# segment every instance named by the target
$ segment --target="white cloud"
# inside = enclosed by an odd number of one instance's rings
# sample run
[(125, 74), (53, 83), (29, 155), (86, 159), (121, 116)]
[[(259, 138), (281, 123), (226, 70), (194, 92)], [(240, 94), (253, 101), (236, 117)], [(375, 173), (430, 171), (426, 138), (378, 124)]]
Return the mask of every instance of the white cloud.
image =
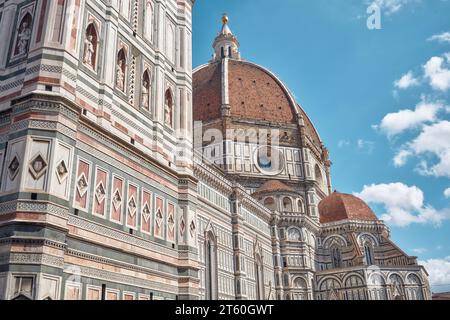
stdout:
[(362, 151), (366, 151), (370, 155), (373, 151), (375, 147), (375, 143), (372, 141), (370, 141), (362, 139), (358, 139), (357, 142), (357, 148)]
[(425, 78), (429, 80), (431, 87), (436, 90), (445, 91), (450, 88), (450, 70), (448, 66), (450, 63), (450, 53), (446, 53), (441, 57), (436, 56), (431, 58), (423, 67), (424, 68)]
[(401, 133), (409, 129), (416, 128), (427, 122), (435, 122), (437, 119), (437, 114), (443, 107), (443, 105), (439, 103), (427, 102), (422, 97), (422, 101), (415, 107), (415, 110), (405, 109), (394, 113), (390, 113), (385, 116), (382, 120), (380, 125), (375, 128), (378, 128), (389, 136), (393, 136), (397, 134)]
[(437, 41), (443, 43), (450, 43), (450, 32), (445, 32), (441, 34), (434, 35), (427, 40), (431, 41)]
[(419, 264), (424, 266), (429, 274), (429, 281), (431, 286), (439, 286), (446, 285), (450, 284), (450, 257), (447, 257), (443, 259), (431, 259), (423, 261), (418, 261)]
[(450, 188), (447, 188), (444, 192), (444, 196), (447, 198), (450, 198)]
[(438, 177), (450, 177), (450, 122), (445, 120), (433, 124), (424, 127), (420, 135), (410, 143), (408, 144), (407, 148), (416, 155), (426, 155), (428, 154), (437, 157), (438, 162), (430, 165), (429, 160), (421, 160), (418, 170), (422, 175), (430, 175)]
[(395, 156), (393, 160), (394, 162), (395, 167), (401, 167), (406, 164), (407, 160), (413, 153), (409, 150), (400, 150)]
[(370, 2), (373, 3), (379, 6), (381, 10), (382, 10), (387, 14), (385, 15), (390, 15), (397, 12), (401, 9), (406, 5), (414, 1), (415, 0), (374, 0)]
[(410, 251), (414, 252), (416, 254), (423, 254), (427, 252), (428, 250), (425, 248), (415, 248)]
[(394, 82), (394, 86), (399, 89), (406, 89), (411, 87), (416, 86), (419, 84), (419, 80), (415, 78), (412, 72), (410, 71), (404, 75), (398, 80)]
[(365, 185), (360, 193), (354, 194), (369, 203), (378, 204), (383, 205), (386, 212), (380, 217), (385, 221), (395, 226), (404, 227), (414, 223), (420, 223), (422, 224), (429, 223), (439, 226), (444, 219), (450, 218), (450, 210), (447, 209), (439, 211), (430, 206), (424, 205), (424, 194), (417, 186), (409, 186), (399, 183)]

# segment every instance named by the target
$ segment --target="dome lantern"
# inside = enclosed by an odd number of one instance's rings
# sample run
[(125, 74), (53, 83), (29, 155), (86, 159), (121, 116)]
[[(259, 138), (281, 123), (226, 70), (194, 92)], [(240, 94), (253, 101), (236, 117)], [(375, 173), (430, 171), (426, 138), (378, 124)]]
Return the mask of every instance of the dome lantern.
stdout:
[(229, 19), (225, 13), (222, 17), (222, 26), (221, 30), (215, 39), (213, 44), (214, 54), (213, 60), (216, 61), (221, 60), (225, 58), (240, 59), (239, 44), (237, 39), (232, 32), (228, 25)]

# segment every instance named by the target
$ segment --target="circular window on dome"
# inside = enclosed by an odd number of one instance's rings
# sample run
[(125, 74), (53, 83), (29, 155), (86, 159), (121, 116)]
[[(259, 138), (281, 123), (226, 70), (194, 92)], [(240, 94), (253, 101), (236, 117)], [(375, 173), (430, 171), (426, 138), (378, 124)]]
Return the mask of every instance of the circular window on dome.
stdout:
[(280, 173), (284, 168), (284, 158), (282, 153), (278, 150), (272, 147), (268, 146), (263, 146), (256, 149), (254, 155), (254, 162), (261, 173), (268, 175), (276, 175)]

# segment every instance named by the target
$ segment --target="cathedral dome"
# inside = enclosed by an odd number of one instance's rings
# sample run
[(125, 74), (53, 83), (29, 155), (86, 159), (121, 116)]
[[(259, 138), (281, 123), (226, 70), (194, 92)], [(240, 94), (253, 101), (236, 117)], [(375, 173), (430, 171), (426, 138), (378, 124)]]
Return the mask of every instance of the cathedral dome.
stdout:
[[(246, 61), (230, 59), (228, 63), (228, 89), (230, 112), (230, 116), (245, 119), (250, 119), (281, 123), (296, 123), (296, 106), (286, 89), (282, 85), (275, 77), (266, 70), (257, 65)], [(194, 89), (194, 101), (196, 120), (208, 121), (220, 118), (220, 114), (222, 91), (222, 64), (219, 62), (213, 62), (196, 70), (193, 77)]]
[(206, 123), (218, 121), (223, 118), (224, 112), (231, 118), (254, 122), (297, 126), (302, 123), (305, 129), (305, 133), (316, 147), (320, 148), (321, 142), (319, 135), (311, 121), (285, 85), (276, 75), (260, 65), (240, 59), (239, 44), (236, 38), (228, 27), (228, 18), (224, 16), (222, 29), (218, 34), (213, 44), (214, 54), (212, 61), (195, 69), (193, 73), (193, 110), (194, 120)]
[(336, 191), (329, 196), (323, 199), (319, 204), (320, 223), (326, 223), (344, 220), (352, 220), (373, 221), (378, 220), (377, 216), (374, 213), (364, 201), (357, 197), (352, 195), (339, 193)]

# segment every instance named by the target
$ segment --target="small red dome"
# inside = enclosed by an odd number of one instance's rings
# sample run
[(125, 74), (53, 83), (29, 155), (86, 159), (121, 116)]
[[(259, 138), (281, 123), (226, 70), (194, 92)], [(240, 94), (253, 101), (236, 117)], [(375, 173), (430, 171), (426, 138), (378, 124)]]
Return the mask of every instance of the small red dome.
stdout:
[(322, 200), (319, 204), (320, 223), (325, 223), (334, 222), (342, 220), (353, 220), (372, 221), (379, 220), (375, 214), (364, 201), (356, 196), (335, 192)]

